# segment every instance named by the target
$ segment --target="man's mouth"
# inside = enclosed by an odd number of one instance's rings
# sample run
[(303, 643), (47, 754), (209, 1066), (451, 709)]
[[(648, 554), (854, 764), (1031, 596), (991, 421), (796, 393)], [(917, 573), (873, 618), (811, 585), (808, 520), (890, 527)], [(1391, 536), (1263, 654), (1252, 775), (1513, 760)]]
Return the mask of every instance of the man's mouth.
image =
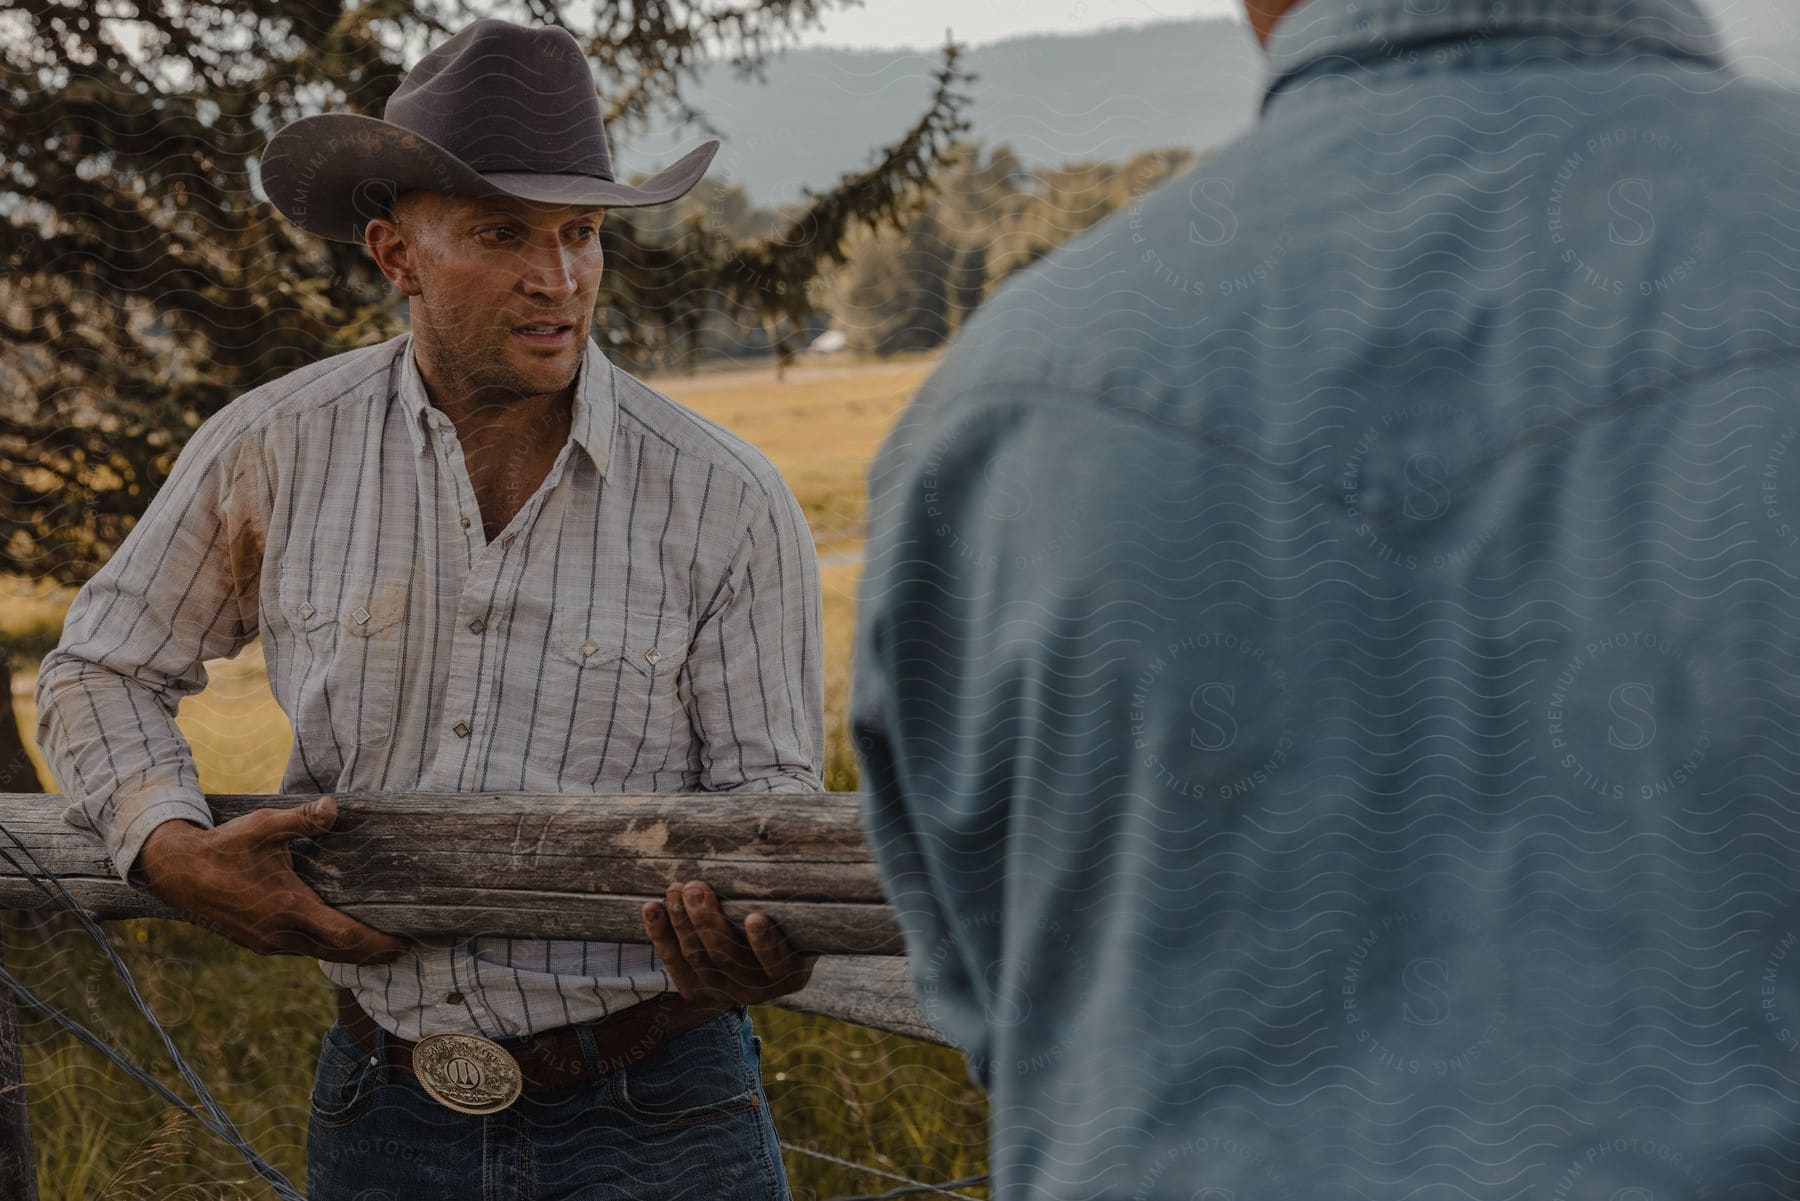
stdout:
[(557, 345), (567, 340), (574, 326), (568, 323), (560, 324), (540, 324), (524, 325), (512, 327), (512, 333), (528, 342), (543, 345)]

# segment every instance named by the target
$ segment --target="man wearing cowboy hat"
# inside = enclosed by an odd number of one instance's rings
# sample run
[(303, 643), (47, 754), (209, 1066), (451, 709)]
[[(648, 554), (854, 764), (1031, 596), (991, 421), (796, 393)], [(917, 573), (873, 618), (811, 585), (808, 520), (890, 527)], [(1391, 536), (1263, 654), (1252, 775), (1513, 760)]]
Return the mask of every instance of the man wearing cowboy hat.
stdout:
[(314, 954), (339, 987), (338, 1015), (320, 1051), (307, 1146), (311, 1197), (575, 1198), (604, 1185), (627, 1197), (785, 1198), (788, 1189), (758, 1072), (759, 1044), (744, 1006), (802, 988), (813, 967), (761, 913), (734, 928), (704, 883), (677, 882), (643, 913), (649, 945), (485, 937), (402, 941), (329, 908), (292, 873), (287, 842), (332, 826), (334, 799), (214, 824), (173, 716), (180, 697), (205, 686), (204, 660), (233, 654), (260, 635), (272, 688), (295, 729), (282, 791), (616, 793), (817, 790), (823, 741), (819, 592), (810, 536), (792, 495), (759, 452), (611, 365), (587, 337), (603, 268), (597, 233), (604, 209), (670, 202), (698, 182), (718, 145), (709, 142), (637, 188), (615, 181), (588, 62), (567, 31), (481, 20), (426, 55), (394, 93), (382, 120), (342, 114), (309, 117), (277, 133), (260, 165), (262, 185), (281, 212), (317, 236), (363, 243), (410, 308), (411, 334), (331, 358), (245, 394), (198, 430), (132, 535), (78, 596), (39, 679), (40, 741), (71, 802), (69, 819), (102, 835), (121, 875), (258, 952)]

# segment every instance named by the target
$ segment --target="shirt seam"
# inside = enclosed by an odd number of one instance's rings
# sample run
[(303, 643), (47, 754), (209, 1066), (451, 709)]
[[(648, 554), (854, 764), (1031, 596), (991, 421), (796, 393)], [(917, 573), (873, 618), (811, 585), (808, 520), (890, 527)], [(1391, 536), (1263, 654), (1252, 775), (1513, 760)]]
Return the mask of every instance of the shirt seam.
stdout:
[[(281, 377), (248, 392), (216, 412), (212, 419), (227, 416), (233, 408), (265, 391), (271, 393), (267, 408), (246, 419), (241, 429), (224, 433), (225, 442), (220, 451), (222, 457), (227, 447), (235, 453), (244, 441), (264, 438), (276, 422), (297, 412), (304, 413), (320, 412), (347, 401), (372, 399), (369, 393), (359, 390), (388, 369), (384, 366), (367, 374), (338, 392), (322, 398), (307, 397), (307, 391), (316, 385), (317, 379), (293, 386), (291, 392), (280, 392), (288, 376)], [(351, 355), (391, 345), (383, 343), (347, 353)]]
[[(1555, 438), (1582, 426), (1610, 420), (1628, 411), (1678, 400), (1685, 392), (1748, 371), (1800, 363), (1800, 348), (1751, 349), (1714, 365), (1670, 372), (1651, 381), (1625, 386), (1607, 400), (1522, 429), (1492, 452), (1471, 459), (1458, 473), (1471, 480), (1486, 477), (1494, 468), (1525, 448)], [(994, 380), (971, 385), (959, 394), (965, 396), (995, 395), (993, 402), (974, 400), (974, 408), (986, 404), (1024, 410), (1027, 417), (1048, 403), (1156, 429), (1159, 434), (1186, 438), (1253, 463), (1292, 486), (1313, 493), (1327, 490), (1263, 457), (1248, 443), (1219, 436), (1200, 426), (1184, 426), (1111, 399), (1104, 392), (1097, 394), (1047, 380)], [(1404, 493), (1385, 504), (1362, 510), (1365, 519), (1379, 520), (1403, 507), (1410, 493)], [(1001, 399), (999, 394), (1027, 393)]]

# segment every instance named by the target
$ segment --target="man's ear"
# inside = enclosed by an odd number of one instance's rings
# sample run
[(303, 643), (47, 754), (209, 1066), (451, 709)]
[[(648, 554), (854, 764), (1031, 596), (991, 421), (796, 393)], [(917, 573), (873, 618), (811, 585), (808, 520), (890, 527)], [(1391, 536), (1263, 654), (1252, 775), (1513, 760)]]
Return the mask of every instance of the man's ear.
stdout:
[(372, 219), (365, 227), (364, 238), (365, 248), (378, 267), (396, 290), (409, 297), (419, 295), (422, 290), (415, 273), (415, 257), (418, 249), (409, 238), (408, 233), (396, 220), (389, 217)]

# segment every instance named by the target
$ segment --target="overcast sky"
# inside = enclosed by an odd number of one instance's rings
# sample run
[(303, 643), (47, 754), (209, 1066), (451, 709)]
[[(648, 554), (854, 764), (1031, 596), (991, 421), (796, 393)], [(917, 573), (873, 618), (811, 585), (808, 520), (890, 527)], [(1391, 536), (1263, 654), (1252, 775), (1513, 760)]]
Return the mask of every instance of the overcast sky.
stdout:
[(946, 29), (953, 30), (959, 42), (979, 44), (1028, 33), (1074, 33), (1120, 24), (1141, 24), (1161, 20), (1228, 15), (1241, 18), (1243, 9), (1239, 0), (866, 0), (861, 8), (831, 11), (823, 15), (823, 30), (810, 31), (802, 44), (865, 47), (902, 46), (924, 48), (942, 45)]
[[(953, 30), (959, 42), (979, 44), (1028, 33), (1073, 33), (1121, 24), (1141, 24), (1160, 20), (1212, 16), (1243, 17), (1240, 0), (866, 0), (861, 8), (827, 12), (823, 17), (823, 29), (809, 32), (802, 40), (805, 45), (930, 48), (942, 44), (946, 29)], [(1792, 30), (1800, 0), (1699, 0), (1722, 24), (1729, 40), (1741, 46), (1782, 27)]]

